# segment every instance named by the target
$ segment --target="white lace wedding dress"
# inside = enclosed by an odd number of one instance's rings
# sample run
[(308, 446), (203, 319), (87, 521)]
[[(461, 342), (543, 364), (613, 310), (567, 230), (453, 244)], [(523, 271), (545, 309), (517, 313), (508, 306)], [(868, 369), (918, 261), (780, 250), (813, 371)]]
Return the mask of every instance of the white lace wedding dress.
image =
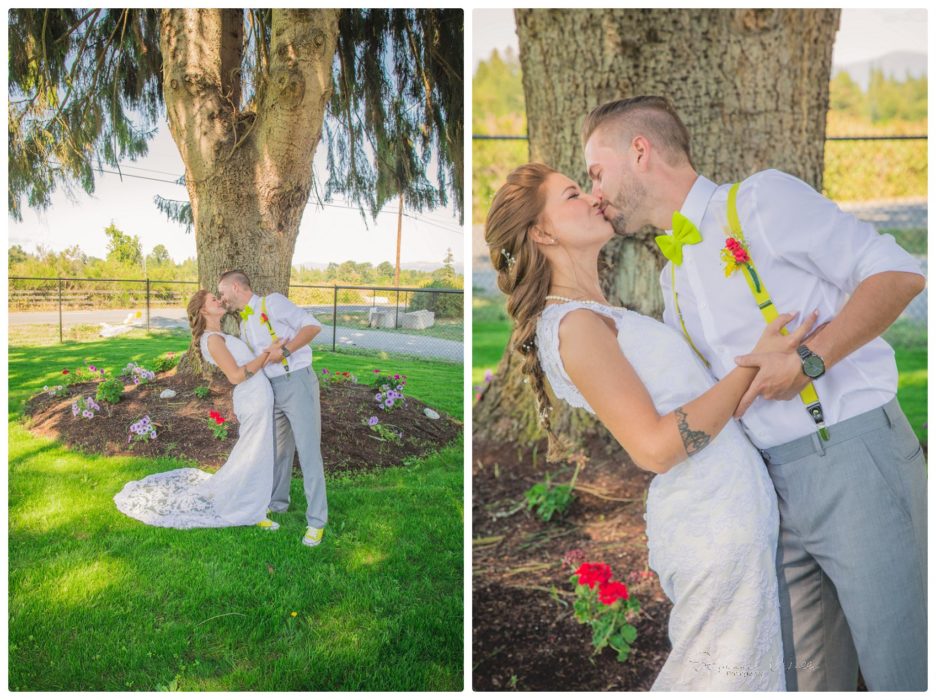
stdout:
[[(651, 481), (646, 506), (649, 563), (673, 605), (668, 629), (672, 650), (650, 690), (785, 690), (778, 590), (775, 563), (779, 524), (776, 494), (762, 458), (733, 419), (705, 448)], [(559, 325), (564, 314), (583, 307), (613, 319), (618, 330), (618, 345), (648, 390), (661, 416), (697, 398), (715, 383), (710, 374), (678, 332), (654, 319), (617, 307), (571, 302), (545, 307), (537, 326), (536, 336), (539, 359), (556, 397), (594, 413), (566, 374), (559, 353)]]
[[(117, 508), (127, 515), (150, 525), (180, 529), (253, 525), (265, 518), (272, 492), (274, 451), (273, 394), (269, 381), (263, 372), (258, 372), (251, 378), (235, 386), (233, 393), (233, 407), (240, 426), (238, 439), (224, 465), (214, 474), (195, 468), (184, 468), (150, 475), (141, 480), (128, 483), (114, 498)], [(201, 338), (201, 351), (206, 361), (216, 365), (207, 348), (207, 337), (213, 334), (222, 335), (229, 350), (239, 366), (253, 359), (253, 354), (244, 342), (234, 336), (207, 331)], [(214, 439), (206, 427), (205, 439)]]

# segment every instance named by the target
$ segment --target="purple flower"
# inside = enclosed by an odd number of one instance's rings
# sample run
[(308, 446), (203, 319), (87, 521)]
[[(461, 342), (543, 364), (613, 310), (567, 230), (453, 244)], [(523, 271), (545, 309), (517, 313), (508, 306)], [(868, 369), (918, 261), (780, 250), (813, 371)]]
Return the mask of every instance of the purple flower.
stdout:
[(486, 383), (490, 383), (492, 381), (493, 377), (493, 373), (489, 368), (487, 371), (486, 369), (484, 376), (484, 380)]
[(373, 416), (368, 419), (368, 426), (372, 426), (376, 425), (379, 421), (378, 417), (377, 416)]
[(83, 417), (88, 418), (88, 419), (93, 418), (94, 415), (92, 411), (88, 410), (86, 410), (82, 412)]
[(391, 399), (387, 399), (384, 404), (386, 408), (392, 408), (395, 402)]
[(381, 393), (377, 393), (375, 396), (375, 400), (379, 402), (383, 400), (383, 397)]
[(92, 372), (97, 372), (97, 368), (94, 365), (90, 365), (88, 369)]
[(328, 372), (327, 368), (323, 368), (322, 370), (322, 374), (328, 374)]

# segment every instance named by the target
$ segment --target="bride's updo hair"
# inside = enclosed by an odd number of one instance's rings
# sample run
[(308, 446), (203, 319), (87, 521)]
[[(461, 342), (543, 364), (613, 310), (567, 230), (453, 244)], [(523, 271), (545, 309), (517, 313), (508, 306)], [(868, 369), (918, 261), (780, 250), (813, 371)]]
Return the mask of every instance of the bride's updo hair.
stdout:
[(553, 460), (560, 458), (567, 445), (553, 433), (549, 415), (552, 409), (545, 385), (545, 376), (538, 357), (535, 337), (537, 320), (544, 308), (551, 281), (551, 274), (548, 262), (529, 235), (530, 229), (537, 223), (545, 204), (544, 183), (549, 176), (557, 171), (541, 163), (530, 163), (517, 168), (508, 175), (505, 183), (495, 194), (486, 219), (484, 235), (497, 276), (497, 286), (508, 297), (507, 310), (514, 322), (513, 347), (523, 358), (521, 369), (534, 390), (540, 422), (547, 434), (549, 445), (547, 458)]
[(197, 348), (200, 344), (200, 339), (205, 330), (206, 324), (206, 318), (201, 312), (206, 298), (209, 294), (209, 290), (201, 289), (193, 294), (188, 303), (187, 308), (187, 315), (193, 338), (192, 343)]

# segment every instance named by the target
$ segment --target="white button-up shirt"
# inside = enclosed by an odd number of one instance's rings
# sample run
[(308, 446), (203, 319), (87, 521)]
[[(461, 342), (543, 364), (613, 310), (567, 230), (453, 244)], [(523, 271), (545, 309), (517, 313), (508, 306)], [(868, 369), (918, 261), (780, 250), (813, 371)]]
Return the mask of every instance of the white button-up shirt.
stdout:
[[(318, 326), (322, 325), (312, 314), (298, 307), (281, 294), (273, 293), (266, 296), (266, 314), (278, 338), (285, 338), (288, 342), (294, 338), (300, 329), (305, 326)], [(256, 355), (274, 342), (266, 325), (261, 320), (261, 298), (255, 294), (251, 298), (249, 305), (253, 311), (246, 321), (240, 321), (241, 336)], [(312, 366), (312, 350), (308, 344), (291, 353), (287, 360), (291, 372)], [(263, 369), (268, 378), (285, 375), (285, 368), (281, 362), (267, 364)]]
[[(888, 235), (880, 235), (873, 226), (839, 210), (838, 206), (795, 177), (774, 169), (754, 174), (741, 183), (736, 200), (741, 227), (754, 265), (778, 312), (800, 313), (787, 327), (793, 329), (814, 309), (820, 310), (817, 325), (835, 318), (857, 286), (869, 276), (886, 271), (922, 272), (920, 264)], [(740, 270), (726, 278), (720, 252), (730, 234), (727, 221), (727, 197), (731, 185), (717, 185), (700, 174), (679, 210), (699, 228), (703, 242), (683, 247), (683, 264), (676, 268), (676, 290), (687, 331), (719, 380), (736, 367), (734, 357), (750, 352), (767, 325)], [(814, 382), (828, 426), (888, 403), (896, 395), (898, 374), (893, 350), (880, 336), (848, 355)], [(787, 402), (757, 398), (740, 421), (757, 448), (771, 448), (817, 431), (799, 396)], [(660, 276), (665, 306), (663, 321), (683, 334), (673, 301), (672, 262), (668, 261)]]

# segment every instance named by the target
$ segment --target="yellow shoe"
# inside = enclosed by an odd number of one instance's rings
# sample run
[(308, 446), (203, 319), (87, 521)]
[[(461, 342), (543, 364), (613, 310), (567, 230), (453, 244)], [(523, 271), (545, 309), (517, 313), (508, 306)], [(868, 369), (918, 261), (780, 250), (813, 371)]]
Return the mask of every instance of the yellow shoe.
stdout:
[(257, 527), (267, 530), (272, 531), (278, 530), (280, 526), (277, 522), (267, 519), (257, 522)]
[(322, 540), (324, 532), (324, 528), (317, 528), (310, 526), (307, 529), (301, 543), (307, 546), (312, 547), (319, 545)]

